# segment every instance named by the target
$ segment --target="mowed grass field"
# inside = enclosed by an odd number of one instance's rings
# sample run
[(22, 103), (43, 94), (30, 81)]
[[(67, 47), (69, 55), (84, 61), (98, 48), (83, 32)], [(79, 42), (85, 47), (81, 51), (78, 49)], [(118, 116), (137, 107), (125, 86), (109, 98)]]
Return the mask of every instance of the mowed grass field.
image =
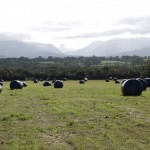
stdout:
[(64, 87), (61, 89), (55, 89), (53, 86), (49, 87), (43, 87), (43, 82), (34, 83), (31, 81), (27, 81), (28, 86), (20, 90), (10, 90), (9, 86), (10, 82), (4, 82), (3, 90), (0, 94), (0, 150), (150, 150), (150, 88), (143, 92), (141, 96), (122, 96), (121, 89), (121, 84), (115, 84), (114, 81), (106, 82), (103, 80), (96, 80), (94, 81), (90, 80), (82, 85), (77, 81), (64, 81)]

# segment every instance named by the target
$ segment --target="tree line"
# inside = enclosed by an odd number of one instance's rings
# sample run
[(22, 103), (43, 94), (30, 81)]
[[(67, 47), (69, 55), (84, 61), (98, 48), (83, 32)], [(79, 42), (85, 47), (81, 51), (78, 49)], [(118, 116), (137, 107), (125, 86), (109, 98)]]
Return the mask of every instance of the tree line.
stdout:
[(131, 56), (113, 57), (95, 57), (97, 56), (89, 57), (63, 57), (65, 58), (53, 57), (49, 56), (48, 58), (44, 58), (40, 56), (40, 57), (32, 59), (26, 58), (27, 57), (13, 58), (1, 58), (0, 61), (0, 77), (4, 80), (12, 80), (16, 79), (23, 80), (27, 80), (35, 78), (46, 80), (44, 79), (61, 79), (65, 78), (77, 80), (82, 79), (86, 77), (89, 79), (105, 79), (111, 76), (113, 77), (124, 78), (135, 78), (142, 77), (140, 78), (150, 77), (150, 58), (148, 57)]

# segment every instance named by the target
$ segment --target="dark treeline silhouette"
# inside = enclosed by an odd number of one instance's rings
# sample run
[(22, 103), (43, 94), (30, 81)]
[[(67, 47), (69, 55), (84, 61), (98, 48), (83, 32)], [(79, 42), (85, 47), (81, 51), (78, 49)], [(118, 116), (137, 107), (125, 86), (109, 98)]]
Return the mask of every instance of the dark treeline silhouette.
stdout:
[(150, 77), (150, 58), (148, 57), (131, 56), (115, 57), (95, 57), (97, 56), (89, 57), (66, 57), (62, 58), (56, 57), (51, 57), (51, 56), (47, 58), (38, 57), (38, 58), (31, 59), (23, 57), (17, 58), (1, 58), (0, 61), (0, 78), (7, 81), (8, 80), (15, 80), (13, 79), (26, 80), (36, 78), (44, 80), (48, 78), (52, 80), (53, 78), (60, 79), (66, 78), (71, 79), (83, 79), (84, 77), (88, 77), (88, 79), (105, 79), (111, 76), (113, 77), (124, 78), (133, 78), (142, 77), (140, 78)]

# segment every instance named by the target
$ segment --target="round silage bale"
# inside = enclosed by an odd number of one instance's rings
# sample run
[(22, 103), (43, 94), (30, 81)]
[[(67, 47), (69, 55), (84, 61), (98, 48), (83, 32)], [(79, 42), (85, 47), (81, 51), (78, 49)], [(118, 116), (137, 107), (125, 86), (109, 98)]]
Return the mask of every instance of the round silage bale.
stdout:
[(88, 81), (88, 79), (86, 78), (84, 78), (84, 81)]
[(80, 84), (84, 84), (86, 82), (84, 80), (80, 80), (79, 82)]
[(150, 87), (150, 78), (145, 78), (144, 81), (146, 81), (147, 85), (147, 87)]
[(113, 80), (114, 81), (118, 80), (118, 78), (116, 77), (114, 77)]
[(129, 79), (127, 80), (122, 84), (121, 89), (123, 95), (133, 95), (134, 96), (141, 95), (143, 88), (142, 84), (139, 80), (135, 79)]
[(67, 78), (64, 78), (63, 81), (67, 81)]
[(119, 84), (121, 82), (119, 80), (115, 80), (115, 84)]
[(4, 80), (2, 79), (0, 79), (0, 82), (4, 82)]
[(0, 84), (0, 94), (2, 91), (2, 86)]
[(23, 87), (23, 82), (22, 82), (18, 80), (14, 80), (10, 82), (10, 86), (11, 90), (16, 89), (22, 89)]
[(109, 82), (109, 79), (105, 79), (105, 82)]
[(38, 80), (36, 79), (34, 79), (34, 83), (38, 83)]
[(113, 78), (114, 77), (109, 77), (109, 80), (112, 80)]
[(147, 84), (146, 81), (140, 78), (137, 79), (142, 83), (143, 90), (144, 92), (147, 88)]
[(47, 81), (46, 80), (43, 84), (43, 86), (51, 86), (51, 82)]
[(62, 88), (63, 86), (63, 82), (59, 80), (56, 80), (54, 83), (54, 88)]

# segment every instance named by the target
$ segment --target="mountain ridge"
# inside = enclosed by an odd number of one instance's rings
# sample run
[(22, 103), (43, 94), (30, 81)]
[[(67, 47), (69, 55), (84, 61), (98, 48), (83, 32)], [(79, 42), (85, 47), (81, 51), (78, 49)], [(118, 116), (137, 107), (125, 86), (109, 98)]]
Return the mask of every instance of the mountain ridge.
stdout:
[(150, 38), (126, 38), (122, 39), (113, 39), (105, 41), (97, 41), (94, 46), (94, 42), (83, 48), (69, 53), (70, 55), (85, 56), (117, 56), (118, 54), (121, 55), (121, 53), (122, 53), (139, 49), (144, 49), (142, 48), (150, 47)]
[(41, 56), (44, 57), (52, 56), (57, 57), (63, 57), (64, 55), (60, 50), (51, 44), (44, 44), (38, 43), (26, 42), (11, 40), (7, 41), (0, 41), (0, 54), (1, 56), (14, 57), (22, 57), (22, 56), (24, 57), (33, 58)]
[(150, 56), (150, 47), (147, 47), (143, 48), (134, 50), (121, 53), (118, 53), (118, 56), (134, 56), (134, 55), (143, 57), (148, 56)]
[(32, 42), (25, 42), (12, 40), (4, 41), (0, 40), (0, 58), (15, 57), (17, 58), (20, 57), (36, 58), (40, 56), (46, 58), (50, 56), (55, 57), (59, 57), (72, 56), (76, 57), (81, 56), (87, 57), (96, 56), (101, 56), (105, 57), (114, 56), (120, 56), (127, 55), (131, 56), (135, 55), (140, 56), (150, 56), (150, 38), (125, 38), (123, 39), (113, 39), (105, 41), (95, 41), (83, 48), (75, 51), (72, 51), (64, 53), (58, 48), (51, 44), (47, 44)]

